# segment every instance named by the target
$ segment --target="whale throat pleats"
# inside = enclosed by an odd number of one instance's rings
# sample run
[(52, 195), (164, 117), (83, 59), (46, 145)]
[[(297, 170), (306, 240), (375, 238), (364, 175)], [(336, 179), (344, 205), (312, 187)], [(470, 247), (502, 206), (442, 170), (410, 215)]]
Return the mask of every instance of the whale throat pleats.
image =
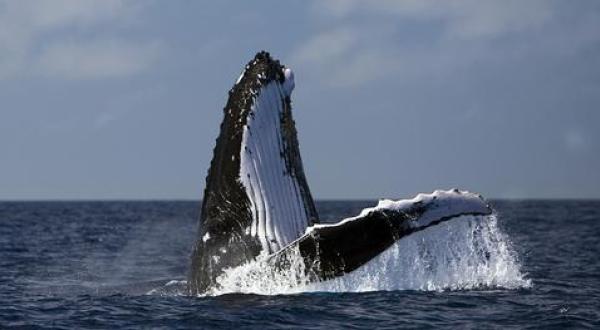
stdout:
[(198, 236), (192, 257), (189, 278), (189, 290), (194, 293), (203, 292), (216, 284), (216, 279), (225, 268), (235, 267), (255, 258), (262, 252), (275, 253), (305, 233), (306, 228), (318, 222), (317, 212), (305, 178), (291, 106), (291, 93), (294, 87), (293, 73), (271, 57), (267, 52), (259, 52), (246, 66), (243, 72), (229, 92), (229, 98), (223, 110), (224, 117), (220, 129), (207, 177), (199, 224)]
[(202, 207), (198, 237), (192, 257), (188, 285), (191, 294), (203, 293), (220, 285), (218, 277), (226, 270), (245, 264), (265, 252), (269, 255), (264, 261), (276, 269), (285, 269), (299, 257), (305, 267), (303, 276), (313, 281), (329, 279), (352, 271), (370, 261), (401, 238), (454, 218), (466, 216), (483, 216), (491, 214), (492, 210), (481, 196), (456, 189), (416, 195), (416, 198), (396, 201), (382, 200), (376, 207), (364, 209), (357, 217), (347, 218), (335, 224), (319, 224), (316, 209), (307, 184), (300, 155), (297, 134), (291, 108), (291, 94), (295, 84), (293, 73), (265, 52), (259, 52), (248, 65), (229, 93), (224, 115), (207, 178)]
[(251, 205), (252, 221), (249, 231), (252, 236), (258, 238), (263, 249), (270, 253), (275, 252), (302, 235), (307, 227), (316, 222), (316, 213), (306, 183), (298, 150), (296, 134), (290, 108), (289, 94), (292, 90), (286, 89), (286, 80), (283, 84), (275, 80), (263, 86), (258, 90), (244, 126), (240, 153), (240, 180), (245, 190)]

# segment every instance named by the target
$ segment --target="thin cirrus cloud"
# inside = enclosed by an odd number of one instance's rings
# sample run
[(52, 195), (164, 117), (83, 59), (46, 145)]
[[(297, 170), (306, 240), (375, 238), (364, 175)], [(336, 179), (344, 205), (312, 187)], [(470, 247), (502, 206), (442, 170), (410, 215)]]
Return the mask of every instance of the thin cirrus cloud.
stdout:
[[(493, 2), (470, 1), (450, 2), (420, 1), (382, 1), (368, 2), (351, 1), (322, 1), (314, 2), (311, 10), (314, 21), (321, 26), (320, 31), (303, 42), (294, 52), (294, 62), (315, 68), (320, 72), (327, 72), (328, 79), (323, 82), (330, 87), (354, 87), (388, 76), (400, 75), (410, 77), (415, 74), (424, 75), (426, 71), (438, 73), (482, 55), (477, 51), (480, 44), (502, 37), (518, 34), (534, 34), (554, 19), (556, 8), (551, 1), (515, 1)], [(420, 25), (424, 27), (416, 33), (430, 32), (426, 36), (412, 35), (402, 35), (403, 25)]]
[(369, 13), (378, 15), (382, 18), (392, 18), (396, 20), (402, 20), (425, 21), (438, 20), (444, 24), (444, 33), (450, 37), (466, 39), (479, 38), (487, 38), (510, 32), (517, 32), (524, 29), (539, 28), (553, 17), (556, 9), (552, 1), (533, 0), (525, 2), (516, 0), (501, 1), (480, 1), (474, 0), (441, 2), (428, 0), (413, 0), (395, 1), (387, 0), (370, 3), (355, 0), (343, 1), (336, 1), (314, 2), (313, 12), (319, 16), (341, 20), (347, 19), (353, 15)]
[(114, 0), (97, 1), (89, 0), (42, 0), (40, 1), (0, 1), (0, 54), (0, 79), (7, 79), (25, 76), (43, 76), (53, 78), (76, 79), (119, 77), (140, 73), (156, 61), (160, 53), (160, 43), (152, 40), (142, 42), (121, 37), (115, 29), (135, 22), (142, 7), (139, 2), (129, 2)]
[(44, 50), (38, 60), (38, 73), (51, 76), (73, 79), (97, 78), (127, 76), (139, 73), (150, 67), (156, 60), (160, 52), (159, 43), (134, 44), (130, 42), (115, 39), (55, 44)]

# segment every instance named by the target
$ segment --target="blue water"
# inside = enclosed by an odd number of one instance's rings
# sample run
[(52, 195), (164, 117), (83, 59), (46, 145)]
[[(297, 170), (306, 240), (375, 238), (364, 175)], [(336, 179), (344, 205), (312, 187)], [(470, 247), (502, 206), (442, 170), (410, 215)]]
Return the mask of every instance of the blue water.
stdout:
[[(499, 228), (508, 238), (525, 281), (530, 284), (508, 288), (502, 285), (482, 285), (467, 289), (404, 290), (364, 292), (310, 292), (286, 295), (231, 294), (211, 297), (189, 297), (181, 294), (191, 247), (195, 239), (199, 202), (0, 202), (0, 327), (79, 328), (130, 328), (149, 327), (180, 328), (196, 327), (217, 328), (342, 328), (457, 328), (527, 328), (600, 327), (600, 201), (494, 201)], [(374, 202), (320, 202), (318, 207), (323, 218), (331, 221), (355, 214), (364, 207), (371, 206)]]

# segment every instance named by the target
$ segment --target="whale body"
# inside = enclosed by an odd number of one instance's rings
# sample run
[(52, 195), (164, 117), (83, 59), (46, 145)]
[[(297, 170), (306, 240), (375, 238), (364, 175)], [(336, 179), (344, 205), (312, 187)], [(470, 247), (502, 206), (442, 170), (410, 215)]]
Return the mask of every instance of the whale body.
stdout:
[(316, 208), (304, 173), (295, 124), (292, 116), (291, 95), (295, 86), (294, 73), (264, 51), (258, 53), (248, 64), (230, 91), (206, 182), (199, 223), (198, 238), (193, 251), (188, 281), (190, 294), (203, 294), (217, 285), (217, 277), (222, 274), (224, 269), (239, 266), (252, 260), (262, 253), (267, 254), (274, 267), (288, 267), (290, 258), (299, 253), (304, 262), (306, 275), (316, 281), (329, 279), (350, 272), (371, 260), (401, 238), (439, 223), (464, 215), (486, 215), (492, 213), (491, 209), (480, 195), (456, 189), (417, 195), (414, 199), (394, 201), (382, 199), (377, 206), (365, 209), (355, 217), (344, 219), (334, 224), (320, 224)]

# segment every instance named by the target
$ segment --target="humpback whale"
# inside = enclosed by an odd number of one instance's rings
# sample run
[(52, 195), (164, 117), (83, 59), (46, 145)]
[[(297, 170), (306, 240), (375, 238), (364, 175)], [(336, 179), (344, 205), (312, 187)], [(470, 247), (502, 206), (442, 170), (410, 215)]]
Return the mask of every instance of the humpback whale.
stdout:
[(188, 289), (191, 294), (203, 294), (218, 285), (217, 278), (226, 269), (242, 265), (265, 253), (274, 267), (289, 267), (289, 259), (299, 254), (305, 265), (304, 272), (310, 280), (319, 281), (341, 276), (358, 268), (384, 251), (402, 237), (448, 220), (465, 215), (487, 215), (493, 212), (481, 195), (455, 189), (418, 195), (412, 199), (394, 201), (381, 199), (375, 207), (364, 209), (359, 215), (331, 224), (321, 224), (303, 169), (296, 129), (292, 113), (291, 95), (295, 85), (293, 72), (262, 50), (247, 65), (230, 91), (208, 173), (202, 203), (197, 240), (193, 250), (188, 278)]

